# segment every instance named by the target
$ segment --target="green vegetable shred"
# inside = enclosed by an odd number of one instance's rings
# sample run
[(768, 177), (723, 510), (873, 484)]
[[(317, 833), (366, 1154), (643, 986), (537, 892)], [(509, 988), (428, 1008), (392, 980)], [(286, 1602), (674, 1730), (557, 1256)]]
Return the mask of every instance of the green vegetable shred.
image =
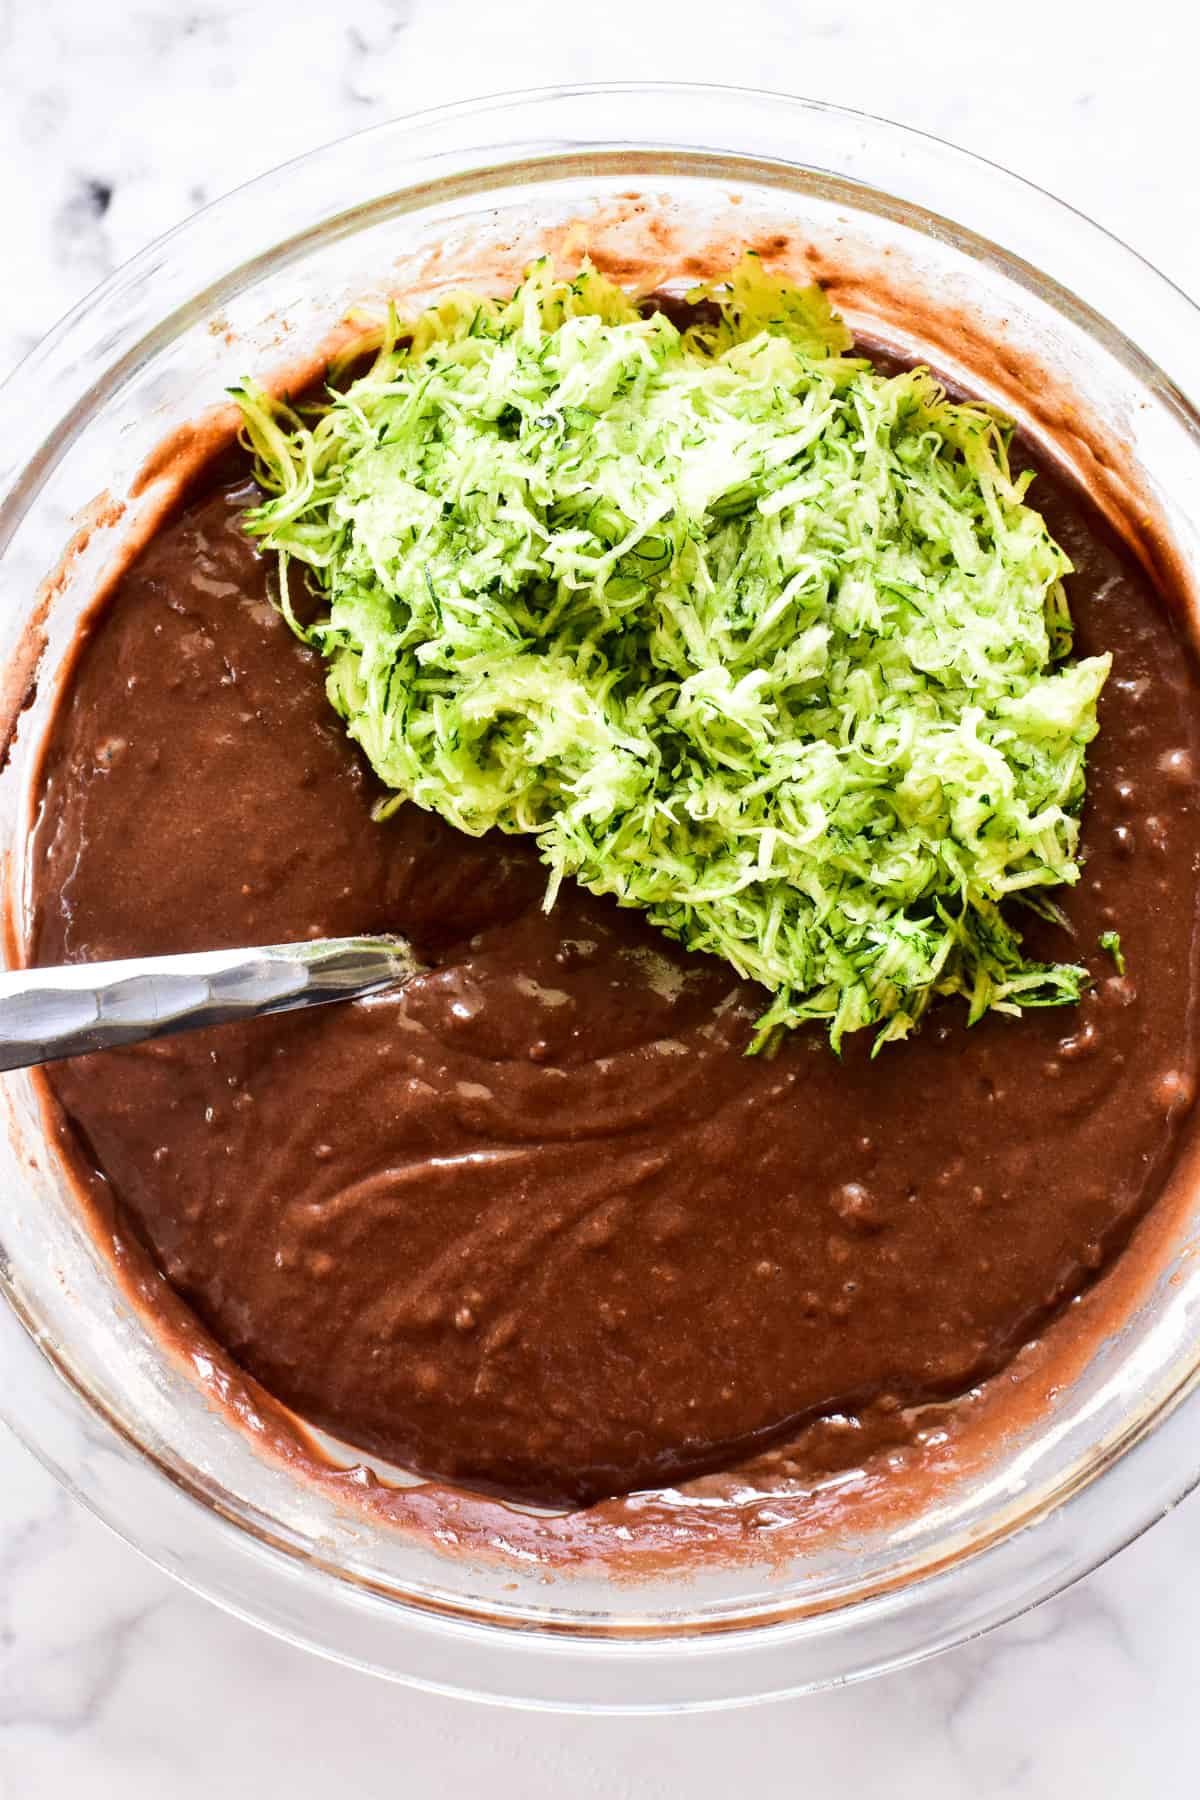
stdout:
[[(836, 1047), (846, 1032), (877, 1025), (877, 1044), (908, 1034), (935, 995), (963, 994), (971, 1016), (1077, 1000), (1085, 969), (1027, 960), (1007, 901), (1062, 918), (1045, 890), (1076, 881), (1086, 754), (1110, 657), (1071, 661), (1066, 558), (1008, 466), (1008, 428), (989, 407), (952, 401), (924, 369), (884, 375), (859, 356), (821, 291), (781, 283), (748, 255), (726, 280), (689, 297), (710, 302), (684, 331), (586, 266), (569, 284), (540, 262), (507, 302), (454, 293), (408, 326), (390, 316), (332, 371), (326, 399), (295, 410), (248, 383), (235, 390), (267, 500), (247, 514), (247, 528), (280, 557), (279, 601), (296, 631), (327, 659), (329, 698), (389, 789), (474, 835), (495, 828), (532, 837), (550, 871), (547, 907), (564, 875), (638, 909), (682, 945), (720, 957), (771, 992), (752, 1047), (779, 1028), (819, 1019)], [(301, 625), (294, 563), (304, 565), (318, 617)]]
[(1121, 944), (1120, 934), (1115, 930), (1107, 930), (1099, 936), (1099, 944), (1102, 949), (1109, 954), (1117, 970), (1118, 976), (1124, 976), (1126, 969), (1126, 963)]

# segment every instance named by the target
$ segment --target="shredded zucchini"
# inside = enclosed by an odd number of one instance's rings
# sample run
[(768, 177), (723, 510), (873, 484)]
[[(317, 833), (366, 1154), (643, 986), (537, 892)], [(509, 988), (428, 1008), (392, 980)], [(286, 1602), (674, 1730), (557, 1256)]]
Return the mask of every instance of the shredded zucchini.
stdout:
[[(771, 992), (752, 1049), (776, 1029), (822, 1020), (836, 1049), (845, 1033), (878, 1025), (876, 1046), (909, 1033), (935, 994), (965, 995), (971, 1016), (1077, 1000), (1086, 970), (1026, 960), (1006, 900), (1062, 917), (1044, 890), (1076, 881), (1086, 754), (1110, 657), (1071, 662), (1066, 559), (1008, 467), (1008, 427), (986, 406), (951, 401), (924, 369), (886, 376), (858, 357), (822, 292), (779, 283), (748, 255), (724, 282), (690, 296), (715, 302), (716, 316), (682, 332), (586, 266), (569, 284), (538, 263), (507, 302), (456, 293), (408, 326), (390, 316), (357, 347), (374, 358), (356, 379), (348, 359), (318, 406), (294, 411), (248, 382), (235, 390), (267, 500), (246, 514), (246, 527), (280, 557), (279, 600), (296, 631), (328, 660), (328, 696), (387, 788), (475, 836), (494, 828), (533, 837), (550, 871), (547, 907), (565, 876), (643, 912), (682, 945), (718, 956)], [(316, 622), (299, 622), (290, 565), (302, 564), (318, 600)]]
[(1126, 971), (1126, 960), (1122, 949), (1120, 933), (1115, 930), (1107, 930), (1100, 934), (1099, 941), (1100, 948), (1110, 955), (1119, 975), (1123, 977)]

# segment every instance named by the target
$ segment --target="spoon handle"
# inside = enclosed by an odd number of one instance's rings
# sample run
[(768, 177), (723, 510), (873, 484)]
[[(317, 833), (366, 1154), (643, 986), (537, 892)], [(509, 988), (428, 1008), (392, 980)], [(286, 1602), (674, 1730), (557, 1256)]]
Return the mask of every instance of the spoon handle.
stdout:
[(0, 972), (0, 1070), (24, 1067), (188, 1030), (291, 1009), (350, 999), (400, 986), (424, 970), (407, 941), (395, 935), (315, 940), (282, 945)]

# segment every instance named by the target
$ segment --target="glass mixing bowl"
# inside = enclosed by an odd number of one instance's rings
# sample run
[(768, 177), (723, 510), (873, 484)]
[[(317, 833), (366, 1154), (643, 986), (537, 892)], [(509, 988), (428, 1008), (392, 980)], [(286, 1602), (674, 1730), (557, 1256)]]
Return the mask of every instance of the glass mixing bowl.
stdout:
[[(1200, 330), (1191, 303), (1128, 250), (1071, 210), (999, 169), (890, 123), (783, 96), (680, 86), (541, 91), (453, 107), (371, 131), (303, 158), (210, 207), (120, 270), (45, 339), (0, 396), (0, 661), (20, 727), (0, 784), (4, 863), (19, 913), (22, 850), (36, 749), (79, 615), (123, 545), (167, 497), (169, 461), (138, 485), (134, 477), (169, 432), (182, 433), (243, 373), (301, 363), (355, 302), (397, 291), (410, 303), (461, 277), (499, 285), (546, 245), (649, 281), (720, 267), (747, 242), (792, 271), (819, 274), (854, 327), (919, 355), (1002, 404), (1066, 460), (1155, 557), (1171, 556), (1189, 584), (1200, 570), (1200, 422), (1184, 395), (1200, 392)], [(1123, 1280), (1112, 1331), (1019, 1431), (945, 1481), (934, 1504), (768, 1561), (614, 1579), (602, 1569), (529, 1567), (503, 1553), (466, 1555), (376, 1521), (348, 1500), (296, 1477), (214, 1403), (201, 1354), (185, 1359), (165, 1351), (83, 1223), (47, 1141), (30, 1080), (7, 1079), (0, 1224), (0, 1406), (19, 1435), (87, 1505), (164, 1568), (242, 1616), (347, 1662), (441, 1689), (547, 1706), (635, 1710), (716, 1705), (814, 1688), (911, 1661), (1013, 1615), (1091, 1568), (1178, 1500), (1197, 1478), (1200, 1261), (1191, 1254), (1199, 1192), (1187, 1157), (1159, 1211), (1142, 1281)], [(36, 690), (28, 684), (38, 635), (46, 638)], [(88, 505), (103, 490), (127, 506)]]

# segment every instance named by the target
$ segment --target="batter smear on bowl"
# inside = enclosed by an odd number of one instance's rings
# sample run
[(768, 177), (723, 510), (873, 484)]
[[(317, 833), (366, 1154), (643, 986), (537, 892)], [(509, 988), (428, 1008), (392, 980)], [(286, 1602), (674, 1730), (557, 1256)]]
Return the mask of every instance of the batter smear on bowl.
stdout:
[[(1081, 493), (977, 406), (946, 400), (930, 377), (858, 357), (828, 308), (747, 268), (677, 325), (587, 275), (567, 290), (536, 274), (509, 305), (451, 302), (406, 334), (381, 326), (370, 364), (332, 372), (343, 398), (294, 412), (242, 391), (253, 455), (222, 467), (148, 543), (90, 622), (47, 744), (32, 855), (33, 960), (49, 963), (399, 929), (436, 965), (401, 996), (143, 1045), (53, 1069), (64, 1148), (239, 1366), (304, 1419), (388, 1461), (520, 1500), (576, 1505), (733, 1466), (809, 1427), (816, 1467), (904, 1440), (910, 1408), (967, 1394), (994, 1374), (1117, 1254), (1166, 1181), (1193, 1093), (1197, 710), (1192, 666), (1169, 606)], [(627, 490), (604, 490), (585, 453), (625, 433)], [(532, 500), (527, 464), (541, 442), (554, 477)]]

